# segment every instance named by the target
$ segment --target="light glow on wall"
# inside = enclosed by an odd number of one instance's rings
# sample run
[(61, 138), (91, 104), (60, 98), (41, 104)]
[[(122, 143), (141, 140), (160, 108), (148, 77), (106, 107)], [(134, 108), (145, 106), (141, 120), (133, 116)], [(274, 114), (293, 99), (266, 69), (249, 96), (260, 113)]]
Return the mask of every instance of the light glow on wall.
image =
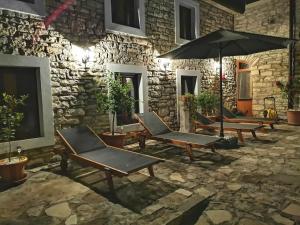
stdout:
[(83, 48), (76, 45), (72, 45), (72, 54), (75, 60), (79, 63), (84, 65), (85, 67), (86, 68), (91, 67), (93, 62), (94, 62), (95, 58), (95, 47), (93, 47)]

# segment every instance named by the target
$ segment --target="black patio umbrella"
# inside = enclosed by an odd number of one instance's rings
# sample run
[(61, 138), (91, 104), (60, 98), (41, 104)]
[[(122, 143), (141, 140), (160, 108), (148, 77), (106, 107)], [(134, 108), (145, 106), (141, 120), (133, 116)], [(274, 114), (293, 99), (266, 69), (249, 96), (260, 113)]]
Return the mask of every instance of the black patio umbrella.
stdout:
[(198, 59), (219, 58), (220, 68), (220, 120), (221, 124), (220, 131), (220, 137), (224, 137), (223, 120), (223, 99), (222, 76), (222, 58), (225, 56), (230, 56), (247, 55), (251, 54), (270, 50), (281, 49), (287, 48), (289, 44), (293, 42), (291, 39), (284, 38), (264, 35), (220, 29), (207, 35), (194, 40), (171, 51), (158, 57), (159, 58), (182, 59)]

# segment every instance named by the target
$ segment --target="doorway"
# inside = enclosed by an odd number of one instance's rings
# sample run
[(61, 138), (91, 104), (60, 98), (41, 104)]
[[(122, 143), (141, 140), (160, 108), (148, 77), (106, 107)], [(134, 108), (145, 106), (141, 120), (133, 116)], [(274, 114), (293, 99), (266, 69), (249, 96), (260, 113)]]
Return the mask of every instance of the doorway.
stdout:
[(247, 116), (252, 116), (252, 100), (253, 96), (252, 85), (252, 80), (250, 68), (248, 63), (244, 61), (238, 60), (237, 63), (236, 72), (237, 92), (237, 110)]

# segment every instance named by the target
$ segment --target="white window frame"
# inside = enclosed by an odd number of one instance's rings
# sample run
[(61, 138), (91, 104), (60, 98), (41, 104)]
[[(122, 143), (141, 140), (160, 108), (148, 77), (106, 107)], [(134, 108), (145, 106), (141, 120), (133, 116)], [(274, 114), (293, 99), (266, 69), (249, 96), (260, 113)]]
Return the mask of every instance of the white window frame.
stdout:
[(112, 21), (112, 17), (111, 0), (105, 0), (105, 21), (106, 31), (114, 33), (115, 32), (119, 32), (135, 36), (144, 37), (146, 37), (145, 20), (145, 0), (139, 0), (139, 10), (138, 15), (139, 13), (140, 28), (136, 28), (120, 24), (114, 23)]
[(195, 87), (194, 94), (197, 95), (200, 93), (201, 84), (201, 80), (202, 76), (201, 75), (201, 71), (197, 70), (192, 70), (176, 69), (176, 86), (177, 104), (177, 114), (179, 114), (179, 101), (182, 94), (181, 91), (181, 78), (185, 76), (192, 76), (196, 77), (196, 82)]
[(29, 3), (16, 0), (0, 0), (0, 8), (9, 10), (16, 11), (24, 13), (42, 16), (44, 16), (46, 15), (45, 8), (45, 0), (35, 0), (35, 2), (33, 3)]
[(191, 8), (195, 10), (195, 38), (199, 38), (200, 36), (200, 5), (199, 3), (192, 0), (175, 0), (175, 43), (178, 44), (185, 44), (191, 41), (191, 40), (182, 39), (180, 36), (180, 6), (185, 6), (183, 7)]
[[(14, 151), (17, 146), (21, 146), (25, 150), (51, 146), (55, 144), (54, 131), (54, 124), (52, 102), (52, 97), (50, 79), (50, 72), (49, 59), (29, 56), (8, 55), (4, 55), (0, 54), (0, 66), (16, 67), (20, 67), (39, 68), (39, 72), (38, 76), (40, 80), (38, 88), (38, 98), (39, 104), (41, 137), (22, 140), (12, 141), (11, 144)], [(8, 142), (3, 142), (5, 143), (0, 143), (0, 154), (8, 152)]]
[[(108, 63), (106, 67), (110, 72), (115, 73), (130, 73), (141, 74), (141, 80), (139, 88), (139, 107), (140, 113), (148, 112), (149, 111), (148, 100), (148, 86), (147, 69), (145, 66), (133, 65), (120, 64)], [(139, 129), (140, 126), (138, 122), (137, 124), (131, 124), (122, 126), (123, 127), (123, 131), (127, 131)], [(115, 119), (115, 128), (116, 126), (118, 130), (121, 126), (117, 126), (117, 122)], [(112, 116), (110, 113), (110, 120), (112, 120)]]

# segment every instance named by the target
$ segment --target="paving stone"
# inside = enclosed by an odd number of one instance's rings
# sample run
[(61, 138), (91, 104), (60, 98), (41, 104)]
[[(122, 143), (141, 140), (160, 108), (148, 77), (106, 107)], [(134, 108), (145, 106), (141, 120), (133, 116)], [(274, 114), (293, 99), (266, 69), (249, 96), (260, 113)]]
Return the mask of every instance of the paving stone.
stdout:
[(196, 193), (206, 198), (211, 196), (216, 193), (205, 188), (202, 187), (197, 189), (196, 188), (195, 193)]
[(44, 205), (40, 205), (40, 206), (33, 207), (27, 210), (27, 215), (29, 216), (36, 217), (40, 216), (44, 209)]
[(208, 217), (213, 223), (214, 224), (220, 224), (224, 222), (227, 222), (232, 220), (232, 216), (230, 212), (225, 210), (207, 210), (209, 211), (205, 211), (205, 213)]
[(227, 175), (230, 175), (234, 170), (227, 166), (226, 167), (222, 167), (218, 169), (218, 171)]
[(76, 225), (78, 221), (77, 220), (77, 215), (72, 215), (65, 221), (65, 225)]
[(62, 218), (66, 218), (70, 216), (71, 214), (71, 210), (68, 203), (66, 202), (62, 203), (60, 203), (52, 206), (46, 209), (45, 212), (48, 216)]
[(195, 224), (196, 225), (210, 225), (205, 215), (201, 215), (200, 217)]
[(175, 192), (183, 195), (187, 197), (190, 197), (193, 193), (187, 190), (183, 189), (177, 189)]
[(239, 222), (238, 225), (268, 225), (256, 219), (255, 220), (246, 218), (242, 218)]
[(295, 223), (296, 222), (292, 221), (289, 219), (280, 215), (281, 214), (275, 214), (273, 215), (272, 216), (273, 220), (278, 223), (280, 224), (287, 225), (294, 225)]
[(229, 183), (228, 185), (227, 183), (227, 188), (232, 191), (237, 191), (241, 189), (242, 185), (237, 183)]
[(299, 136), (287, 136), (286, 139), (290, 141), (293, 141), (299, 139)]
[(129, 176), (128, 175), (128, 179), (132, 182), (142, 182), (148, 179), (148, 176), (146, 176), (140, 173), (135, 173), (133, 174)]
[(185, 181), (180, 173), (172, 173), (170, 176), (170, 180), (181, 182), (184, 183), (182, 182), (186, 182)]
[(300, 205), (292, 204), (289, 205), (281, 212), (285, 213), (289, 215), (300, 217)]
[(164, 208), (162, 204), (154, 204), (156, 205), (152, 205), (144, 209), (141, 213), (144, 215), (152, 214), (157, 211), (163, 208)]

